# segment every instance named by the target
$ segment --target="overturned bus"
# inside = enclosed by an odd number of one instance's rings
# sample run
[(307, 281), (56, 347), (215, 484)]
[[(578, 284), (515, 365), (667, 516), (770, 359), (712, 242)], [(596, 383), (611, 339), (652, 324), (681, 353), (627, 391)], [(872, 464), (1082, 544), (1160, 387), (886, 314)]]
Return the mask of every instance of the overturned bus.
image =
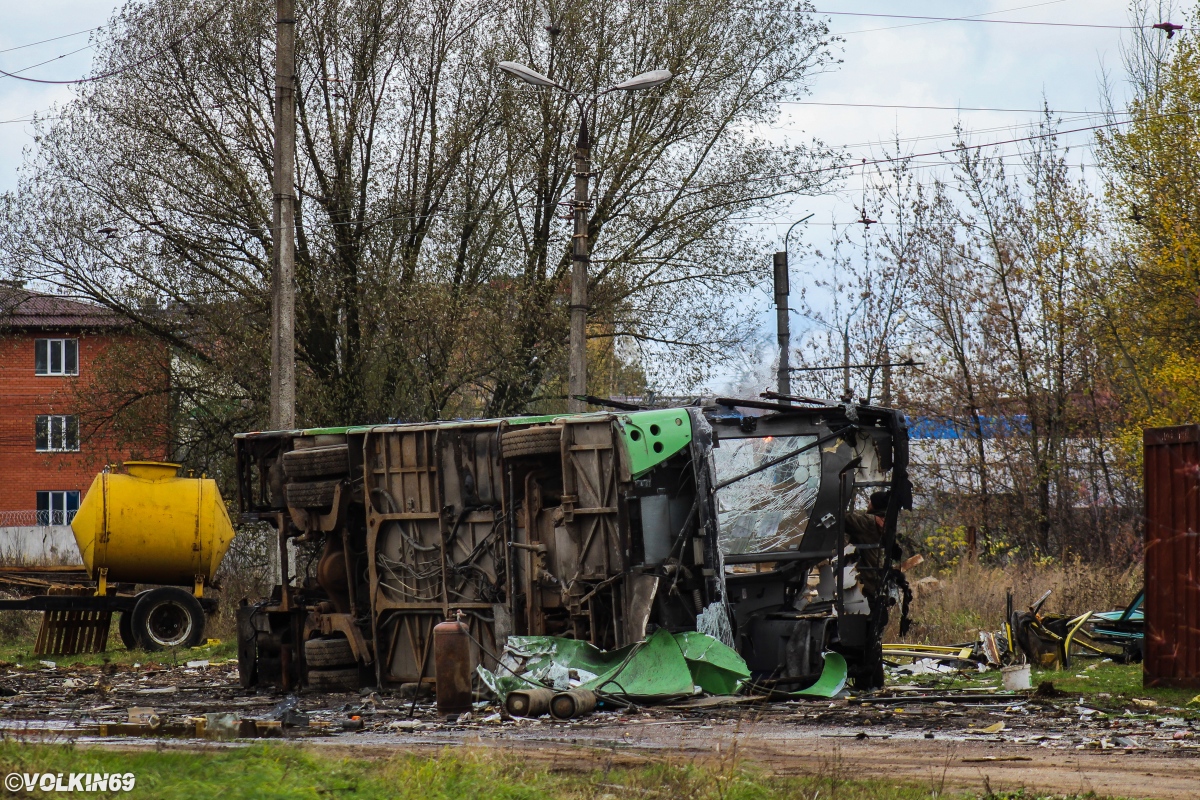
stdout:
[[(278, 535), (279, 582), (269, 599), (243, 604), (238, 613), (239, 666), (242, 684), (341, 690), (433, 682), (433, 627), (460, 612), (469, 629), (475, 662), (492, 669), (508, 635), (568, 635), (609, 650), (637, 641), (655, 630), (706, 630), (736, 647), (760, 682), (799, 689), (818, 678), (829, 649), (845, 656), (856, 687), (867, 688), (883, 684), (881, 636), (891, 610), (906, 594), (896, 542), (897, 515), (911, 504), (906, 421), (896, 410), (851, 403), (809, 401), (803, 404), (720, 398), (703, 405), (567, 415), (246, 433), (236, 437), (240, 519), (268, 522)], [(869, 496), (877, 501), (871, 517), (852, 510)]]

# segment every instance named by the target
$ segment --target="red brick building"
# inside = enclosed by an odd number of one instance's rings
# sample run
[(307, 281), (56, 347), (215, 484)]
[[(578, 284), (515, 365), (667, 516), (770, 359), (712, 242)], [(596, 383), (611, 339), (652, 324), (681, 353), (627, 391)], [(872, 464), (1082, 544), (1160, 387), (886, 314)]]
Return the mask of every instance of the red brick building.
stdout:
[(96, 401), (104, 397), (103, 387), (96, 385), (99, 360), (117, 358), (136, 341), (126, 321), (101, 306), (9, 286), (0, 288), (0, 527), (67, 524), (97, 473), (106, 465), (137, 457), (163, 458), (166, 454), (165, 434), (160, 445), (135, 454), (102, 427), (88, 424), (89, 407), (95, 415)]

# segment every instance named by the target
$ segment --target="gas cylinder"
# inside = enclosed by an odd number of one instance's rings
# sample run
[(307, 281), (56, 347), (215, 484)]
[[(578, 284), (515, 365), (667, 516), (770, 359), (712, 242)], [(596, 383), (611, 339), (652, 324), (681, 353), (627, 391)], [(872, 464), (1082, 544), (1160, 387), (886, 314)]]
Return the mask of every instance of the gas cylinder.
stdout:
[(473, 667), (468, 632), (460, 611), (456, 619), (449, 619), (436, 625), (433, 630), (434, 660), (434, 673), (436, 689), (436, 702), (439, 713), (448, 714), (461, 713), (472, 710), (472, 679)]

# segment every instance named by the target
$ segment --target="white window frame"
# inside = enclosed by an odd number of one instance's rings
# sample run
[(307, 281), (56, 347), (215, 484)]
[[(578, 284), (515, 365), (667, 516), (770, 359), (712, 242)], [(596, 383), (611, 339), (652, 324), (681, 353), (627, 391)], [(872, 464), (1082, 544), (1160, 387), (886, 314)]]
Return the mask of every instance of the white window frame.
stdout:
[[(75, 490), (48, 490), (38, 491), (39, 501), (42, 494), (47, 495), (47, 504), (48, 508), (44, 510), (40, 508), (37, 511), (37, 525), (69, 525), (78, 511), (80, 492)], [(69, 499), (73, 499), (74, 503), (68, 503)], [(68, 497), (74, 494), (73, 498)]]
[(77, 415), (37, 415), (35, 419), (35, 451), (40, 452), (79, 452), (79, 424)]
[[(42, 376), (77, 376), (79, 372), (79, 340), (75, 338), (64, 338), (52, 339), (35, 339), (35, 375)], [(55, 354), (58, 360), (58, 370), (54, 366)]]

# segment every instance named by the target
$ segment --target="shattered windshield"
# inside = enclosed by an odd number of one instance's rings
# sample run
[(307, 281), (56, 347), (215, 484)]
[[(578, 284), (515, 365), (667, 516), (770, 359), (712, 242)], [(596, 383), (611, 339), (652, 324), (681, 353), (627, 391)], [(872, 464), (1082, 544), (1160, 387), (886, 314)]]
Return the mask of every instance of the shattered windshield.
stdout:
[[(720, 543), (723, 552), (729, 554), (798, 549), (819, 488), (821, 470), (819, 448), (813, 448), (721, 489), (717, 494)], [(719, 482), (730, 479), (814, 442), (816, 436), (775, 436), (743, 439), (723, 439), (713, 453)]]

